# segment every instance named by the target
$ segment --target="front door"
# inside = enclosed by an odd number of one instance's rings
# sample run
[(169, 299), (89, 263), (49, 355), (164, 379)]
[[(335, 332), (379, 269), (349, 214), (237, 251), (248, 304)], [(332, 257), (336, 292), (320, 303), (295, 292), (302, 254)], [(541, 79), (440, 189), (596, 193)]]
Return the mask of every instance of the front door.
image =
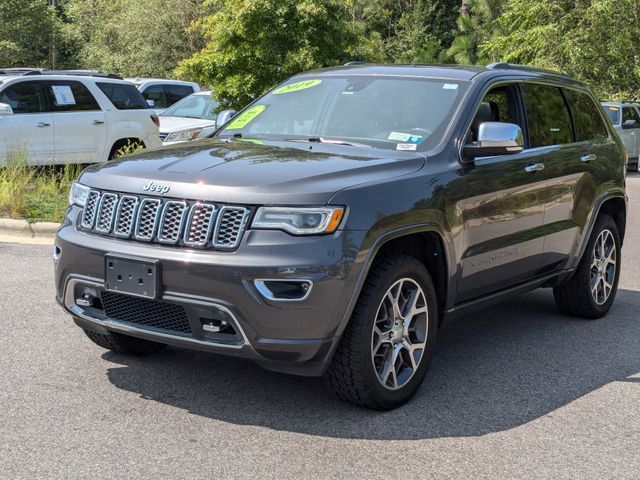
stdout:
[(52, 163), (54, 156), (54, 127), (52, 115), (47, 110), (47, 105), (41, 82), (35, 81), (19, 81), (8, 86), (0, 92), (0, 103), (9, 104), (13, 110), (13, 115), (0, 116), (0, 163), (11, 162), (25, 162), (32, 165), (40, 165)]
[[(543, 245), (543, 224), (544, 208), (543, 191), (547, 182), (543, 165), (543, 149), (532, 148), (517, 154), (476, 159), (462, 179), (465, 188), (464, 197), (457, 203), (464, 222), (464, 244), (461, 262), (462, 272), (458, 287), (457, 301), (462, 302), (488, 294), (528, 280), (537, 272)], [(517, 85), (503, 85), (492, 89), (484, 97), (466, 140), (472, 142), (481, 121), (494, 121), (514, 123), (524, 127), (524, 116)]]

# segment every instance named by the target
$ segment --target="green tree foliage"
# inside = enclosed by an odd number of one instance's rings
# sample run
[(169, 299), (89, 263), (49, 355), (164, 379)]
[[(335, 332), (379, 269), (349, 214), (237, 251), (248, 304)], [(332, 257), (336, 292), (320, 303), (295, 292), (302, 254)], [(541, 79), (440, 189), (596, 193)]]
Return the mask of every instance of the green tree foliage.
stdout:
[(49, 66), (50, 45), (52, 35), (56, 27), (55, 17), (47, 5), (46, 0), (0, 0), (0, 67), (35, 66)]
[(215, 12), (202, 21), (201, 26), (206, 33), (207, 44), (203, 50), (180, 64), (179, 73), (193, 77), (203, 83), (211, 86), (224, 107), (240, 107), (248, 103), (273, 85), (300, 71), (339, 64), (359, 57), (356, 47), (358, 38), (350, 21), (343, 3), (333, 0), (214, 0), (208, 3)]
[(77, 49), (77, 67), (104, 70), (130, 76), (170, 76), (179, 61), (189, 56), (203, 46), (199, 30), (190, 27), (202, 12), (202, 2), (198, 0), (66, 0), (64, 11), (67, 17), (66, 35), (72, 39)]
[(489, 58), (565, 71), (586, 82), (603, 98), (640, 98), (640, 3), (636, 0), (507, 0), (503, 14), (498, 18), (494, 37), (483, 47), (483, 53)]
[(500, 15), (505, 0), (463, 0), (461, 4), (461, 13), (457, 21), (459, 35), (455, 37), (449, 50), (448, 54), (455, 63), (464, 64), (481, 64), (486, 63), (481, 47), (490, 38), (494, 31), (496, 18)]

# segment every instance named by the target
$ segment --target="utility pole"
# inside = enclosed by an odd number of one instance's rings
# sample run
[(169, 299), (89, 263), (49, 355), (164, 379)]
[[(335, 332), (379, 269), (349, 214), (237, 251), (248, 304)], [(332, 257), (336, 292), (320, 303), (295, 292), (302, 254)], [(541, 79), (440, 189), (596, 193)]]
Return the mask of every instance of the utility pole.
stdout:
[[(53, 22), (52, 27), (50, 45), (50, 59), (51, 69), (56, 69), (57, 58), (56, 47), (56, 29), (57, 25)], [(53, 19), (57, 18), (57, 12), (58, 0), (48, 0), (51, 13)]]

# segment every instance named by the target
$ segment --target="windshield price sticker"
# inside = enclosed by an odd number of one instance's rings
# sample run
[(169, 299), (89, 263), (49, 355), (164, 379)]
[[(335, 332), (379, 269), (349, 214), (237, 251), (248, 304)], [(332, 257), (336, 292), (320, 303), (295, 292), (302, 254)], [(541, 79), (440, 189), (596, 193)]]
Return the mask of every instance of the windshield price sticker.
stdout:
[(283, 86), (276, 89), (271, 93), (276, 94), (274, 95), (289, 93), (311, 88), (320, 84), (321, 84), (321, 80), (314, 79), (316, 80), (310, 80), (302, 81)]
[(257, 105), (250, 108), (245, 111), (232, 120), (230, 124), (226, 128), (226, 130), (239, 129), (243, 128), (247, 125), (259, 115), (266, 109), (266, 105)]
[(67, 85), (55, 85), (51, 87), (55, 98), (56, 106), (69, 105), (75, 105), (76, 103), (75, 99), (72, 92), (71, 87)]
[(415, 143), (417, 144), (422, 142), (423, 138), (421, 135), (413, 135), (405, 133), (397, 132), (391, 132), (387, 139), (393, 141), (405, 143)]

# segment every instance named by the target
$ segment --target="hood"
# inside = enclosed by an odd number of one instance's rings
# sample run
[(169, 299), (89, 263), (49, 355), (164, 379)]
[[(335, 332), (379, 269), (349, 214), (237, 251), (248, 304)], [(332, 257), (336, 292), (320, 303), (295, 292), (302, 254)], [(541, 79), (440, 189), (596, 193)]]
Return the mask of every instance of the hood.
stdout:
[(146, 184), (154, 183), (152, 190), (170, 198), (181, 198), (225, 203), (315, 205), (326, 204), (333, 194), (347, 187), (412, 173), (420, 169), (424, 163), (424, 157), (416, 152), (398, 152), (390, 150), (335, 145), (286, 142), (258, 142), (214, 139), (176, 145), (160, 149), (147, 151), (87, 168), (80, 177), (80, 182), (94, 188), (139, 194), (160, 195), (143, 189)]
[(167, 134), (180, 131), (185, 130), (215, 126), (215, 121), (211, 120), (185, 117), (165, 116), (159, 115), (160, 122), (159, 131), (162, 134)]

